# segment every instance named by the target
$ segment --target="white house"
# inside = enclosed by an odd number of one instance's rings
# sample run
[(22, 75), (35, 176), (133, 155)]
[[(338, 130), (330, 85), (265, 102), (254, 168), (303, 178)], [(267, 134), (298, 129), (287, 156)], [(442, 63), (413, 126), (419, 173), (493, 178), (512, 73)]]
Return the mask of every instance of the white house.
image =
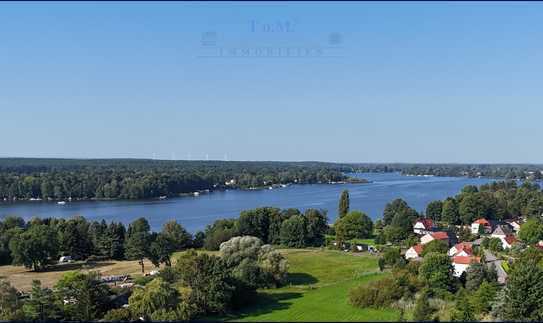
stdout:
[(423, 250), (423, 246), (422, 244), (418, 244), (414, 246), (413, 246), (407, 250), (404, 257), (408, 260), (411, 259), (415, 259), (421, 257), (421, 255)]
[(455, 256), (454, 258), (453, 256), (452, 264), (454, 268), (454, 273), (452, 274), (456, 277), (460, 277), (469, 267), (472, 263), (477, 263), (481, 262), (479, 257), (469, 256)]
[(498, 225), (492, 233), (490, 237), (503, 239), (506, 237), (513, 234), (511, 227), (507, 225)]
[(438, 232), (434, 232), (428, 233), (423, 236), (422, 236), (420, 240), (423, 245), (428, 243), (434, 240), (440, 240), (445, 241), (448, 245), (449, 241), (449, 237), (447, 233), (448, 232), (439, 231)]
[(422, 218), (424, 219), (418, 219), (413, 226), (413, 232), (417, 234), (423, 235), (428, 233), (432, 231), (434, 228), (433, 221), (430, 219)]
[(500, 239), (502, 242), (502, 248), (505, 249), (510, 249), (514, 244), (518, 242), (516, 238), (512, 235), (508, 235), (505, 237)]
[(491, 233), (492, 231), (492, 227), (490, 221), (487, 220), (483, 218), (479, 218), (481, 219), (478, 219), (471, 224), (471, 233), (474, 234), (478, 234), (481, 226), (484, 228), (484, 232), (487, 233)]
[(468, 242), (461, 242), (452, 247), (448, 252), (449, 257), (458, 256), (473, 256), (472, 243)]

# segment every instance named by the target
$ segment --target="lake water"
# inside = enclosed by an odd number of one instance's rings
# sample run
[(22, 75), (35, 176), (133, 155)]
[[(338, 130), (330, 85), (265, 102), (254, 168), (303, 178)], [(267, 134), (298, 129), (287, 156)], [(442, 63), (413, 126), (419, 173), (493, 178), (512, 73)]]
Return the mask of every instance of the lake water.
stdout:
[(64, 205), (58, 205), (54, 202), (0, 202), (0, 219), (10, 214), (29, 219), (35, 216), (44, 217), (70, 217), (74, 215), (81, 215), (91, 220), (119, 221), (127, 224), (139, 217), (146, 217), (154, 230), (160, 230), (162, 224), (171, 219), (175, 219), (191, 232), (203, 229), (215, 220), (222, 218), (237, 217), (242, 210), (265, 206), (272, 206), (282, 208), (298, 208), (302, 210), (309, 208), (320, 208), (328, 210), (330, 222), (336, 218), (339, 195), (343, 189), (348, 189), (350, 193), (350, 208), (366, 212), (373, 219), (381, 218), (385, 204), (396, 198), (403, 198), (411, 206), (419, 211), (423, 211), (429, 202), (455, 195), (466, 185), (481, 185), (494, 180), (479, 178), (403, 176), (397, 173), (350, 174), (373, 181), (368, 184), (344, 184), (328, 185), (324, 184), (306, 185), (293, 185), (288, 187), (269, 190), (248, 191), (232, 190), (187, 197), (172, 198), (165, 200), (149, 200), (133, 201), (127, 200), (105, 201), (87, 201), (69, 202)]

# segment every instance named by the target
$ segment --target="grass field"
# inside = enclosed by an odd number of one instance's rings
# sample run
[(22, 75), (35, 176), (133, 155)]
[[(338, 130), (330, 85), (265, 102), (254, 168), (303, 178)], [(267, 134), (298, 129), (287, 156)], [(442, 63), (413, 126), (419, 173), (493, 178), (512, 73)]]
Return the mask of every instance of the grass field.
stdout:
[(348, 302), (348, 293), (351, 288), (373, 280), (382, 278), (383, 274), (378, 272), (377, 258), (364, 253), (355, 255), (338, 251), (305, 249), (303, 250), (280, 250), (287, 256), (290, 265), (289, 274), (290, 285), (278, 289), (262, 290), (254, 304), (234, 314), (222, 319), (234, 321), (390, 321), (399, 319), (399, 312), (389, 309), (361, 309), (351, 306)]
[[(4, 278), (8, 281), (16, 288), (23, 291), (30, 291), (32, 280), (40, 280), (45, 287), (52, 287), (62, 276), (66, 272), (71, 270), (94, 271), (98, 271), (105, 275), (110, 275), (129, 274), (133, 277), (141, 276), (141, 267), (137, 261), (113, 261), (96, 262), (94, 265), (85, 265), (82, 263), (71, 263), (52, 266), (45, 271), (41, 272), (37, 272), (31, 271), (21, 266), (0, 266), (0, 278)], [(151, 262), (145, 260), (145, 271), (148, 272), (155, 269)]]

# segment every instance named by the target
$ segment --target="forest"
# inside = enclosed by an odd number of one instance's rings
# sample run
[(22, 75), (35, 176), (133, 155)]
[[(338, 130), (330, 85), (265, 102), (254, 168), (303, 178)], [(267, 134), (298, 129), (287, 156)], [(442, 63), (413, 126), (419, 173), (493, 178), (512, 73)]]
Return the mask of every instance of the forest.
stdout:
[(342, 172), (348, 169), (340, 165), (314, 162), (264, 162), (178, 161), (131, 159), (41, 159), (5, 158), (0, 160), (0, 198), (5, 200), (26, 199), (128, 199), (154, 198), (162, 196), (171, 196), (203, 190), (260, 188), (266, 186), (295, 183), (303, 184), (325, 183), (343, 181), (350, 179)]

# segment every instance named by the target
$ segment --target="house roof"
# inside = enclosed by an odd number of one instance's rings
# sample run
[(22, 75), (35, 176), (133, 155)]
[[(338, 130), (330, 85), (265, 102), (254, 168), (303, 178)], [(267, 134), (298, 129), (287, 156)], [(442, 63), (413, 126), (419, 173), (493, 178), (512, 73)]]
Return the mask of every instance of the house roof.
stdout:
[(511, 245), (518, 241), (517, 240), (515, 237), (516, 236), (510, 235), (508, 235), (503, 239), (510, 245)]
[(457, 244), (453, 247), (458, 251), (455, 253), (459, 253), (462, 251), (464, 251), (470, 255), (472, 255), (473, 254), (472, 245), (470, 242), (462, 242)]
[(422, 244), (418, 244), (412, 247), (419, 256), (422, 252), (424, 247)]
[(464, 264), (479, 263), (480, 261), (480, 257), (468, 256), (457, 256), (453, 257), (453, 262), (455, 264)]
[(487, 220), (483, 218), (480, 218), (473, 222), (474, 224), (478, 224), (486, 226), (490, 226), (490, 222)]
[(449, 238), (448, 233), (443, 231), (439, 231), (437, 232), (433, 232), (429, 234), (435, 239), (440, 240), (448, 240)]
[(507, 236), (512, 234), (512, 232), (510, 226), (506, 225), (498, 225), (492, 234), (495, 235), (500, 235)]
[(425, 218), (421, 218), (423, 219), (418, 219), (415, 223), (415, 224), (420, 223), (422, 223), (425, 229), (429, 229), (433, 227), (433, 221), (431, 219)]

